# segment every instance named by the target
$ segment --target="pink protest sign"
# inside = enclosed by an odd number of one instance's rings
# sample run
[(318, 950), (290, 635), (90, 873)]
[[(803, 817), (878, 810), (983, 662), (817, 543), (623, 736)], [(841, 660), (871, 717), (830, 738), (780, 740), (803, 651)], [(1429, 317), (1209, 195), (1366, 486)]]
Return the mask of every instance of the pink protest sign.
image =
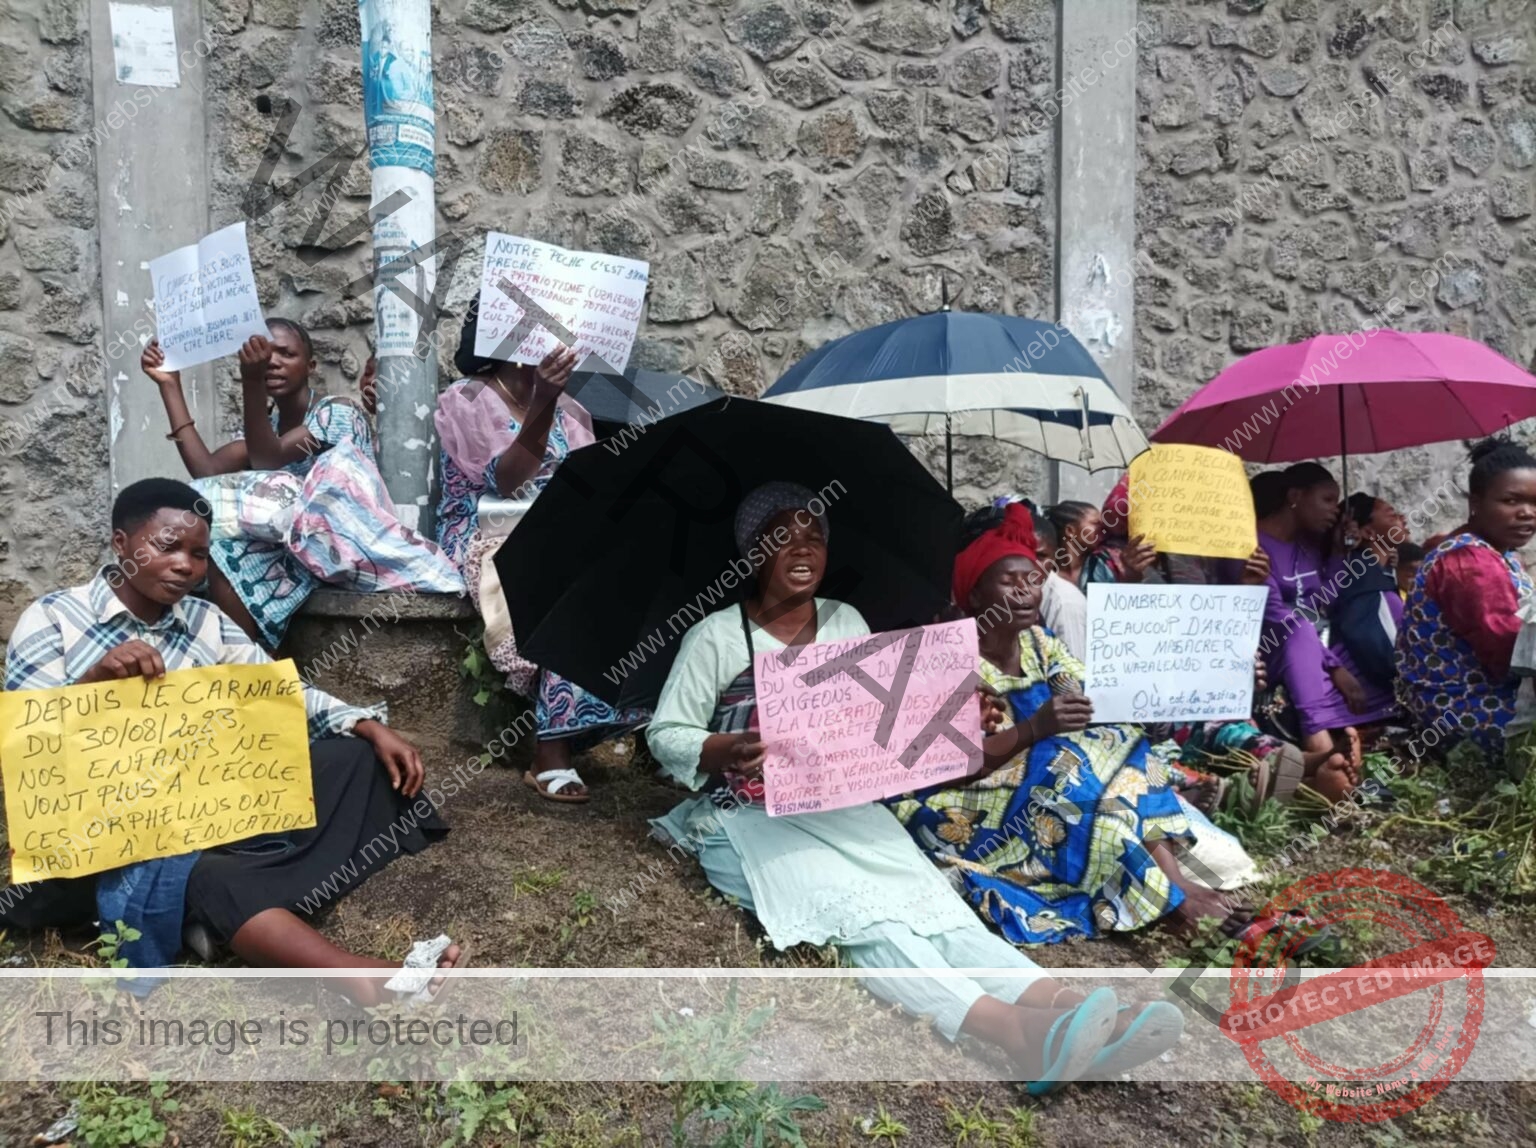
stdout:
[(770, 816), (835, 809), (869, 802), (967, 775), (980, 766), (981, 734), (977, 689), (977, 631), (973, 620), (964, 621), (759, 653), (755, 660), (758, 718), (767, 753), (764, 765), (765, 805)]

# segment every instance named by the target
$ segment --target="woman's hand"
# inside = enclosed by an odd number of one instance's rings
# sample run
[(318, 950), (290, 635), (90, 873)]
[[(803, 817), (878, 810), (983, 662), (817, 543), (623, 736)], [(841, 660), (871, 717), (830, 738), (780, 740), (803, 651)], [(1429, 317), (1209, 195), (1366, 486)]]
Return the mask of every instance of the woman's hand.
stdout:
[(152, 338), (145, 347), (141, 356), (141, 368), (148, 377), (160, 386), (179, 385), (181, 373), (164, 369), (165, 355), (156, 338)]
[(1004, 701), (997, 694), (985, 689), (978, 689), (977, 694), (980, 708), (981, 722), (983, 733), (989, 736), (998, 732), (1010, 716)]
[(247, 339), (238, 352), (238, 358), (242, 382), (246, 384), (264, 383), (270, 365), (272, 351), (270, 342), (264, 335), (255, 335)]
[(147, 679), (158, 678), (167, 672), (161, 653), (142, 640), (132, 639), (119, 645), (110, 650), (80, 677), (79, 684), (104, 682), (141, 676)]
[(714, 774), (731, 774), (746, 778), (761, 777), (766, 754), (766, 745), (762, 742), (758, 731), (747, 731), (736, 733), (716, 733), (708, 736), (701, 750), (700, 767), (703, 771)]
[(1040, 730), (1043, 737), (1054, 736), (1058, 734), (1078, 732), (1084, 729), (1091, 723), (1093, 708), (1091, 700), (1084, 694), (1060, 694), (1052, 697), (1034, 716), (1035, 727)]
[(421, 789), (424, 782), (425, 770), (419, 751), (401, 736), (382, 723), (372, 719), (366, 719), (357, 723), (353, 731), (356, 736), (369, 742), (391, 778), (392, 787), (406, 797), (414, 797)]
[(1156, 560), (1157, 552), (1155, 544), (1143, 535), (1139, 535), (1127, 543), (1121, 553), (1121, 562), (1124, 582), (1138, 582), (1142, 581), (1146, 571)]
[(1268, 581), (1271, 569), (1269, 555), (1260, 545), (1255, 548), (1245, 561), (1240, 579), (1240, 584), (1251, 586), (1264, 585)]
[(577, 355), (573, 349), (563, 346), (557, 346), (536, 366), (534, 374), (536, 396), (546, 402), (558, 399), (564, 392), (577, 361)]
[(1352, 713), (1365, 713), (1368, 705), (1364, 690), (1358, 680), (1344, 666), (1334, 667), (1330, 675), (1333, 682), (1345, 699)]
[(1262, 691), (1268, 688), (1269, 682), (1267, 674), (1267, 667), (1262, 657), (1256, 654), (1254, 664), (1254, 687), (1256, 692)]

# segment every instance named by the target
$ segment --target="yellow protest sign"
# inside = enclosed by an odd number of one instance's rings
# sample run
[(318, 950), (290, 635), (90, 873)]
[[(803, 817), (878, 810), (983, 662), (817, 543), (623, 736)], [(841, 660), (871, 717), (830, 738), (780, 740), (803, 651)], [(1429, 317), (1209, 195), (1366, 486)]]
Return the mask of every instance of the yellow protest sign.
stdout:
[(1132, 461), (1129, 468), (1129, 536), (1145, 535), (1155, 543), (1158, 552), (1220, 558), (1246, 558), (1257, 546), (1256, 518), (1249, 484), (1241, 459), (1226, 451), (1201, 446), (1157, 443)]
[(200, 850), (267, 833), (316, 825), (303, 687), (292, 659), (274, 663), (214, 666), (173, 671), (156, 681), (139, 678), (50, 689), (0, 693), (0, 771), (3, 775), (13, 883), (97, 873), (141, 861)]

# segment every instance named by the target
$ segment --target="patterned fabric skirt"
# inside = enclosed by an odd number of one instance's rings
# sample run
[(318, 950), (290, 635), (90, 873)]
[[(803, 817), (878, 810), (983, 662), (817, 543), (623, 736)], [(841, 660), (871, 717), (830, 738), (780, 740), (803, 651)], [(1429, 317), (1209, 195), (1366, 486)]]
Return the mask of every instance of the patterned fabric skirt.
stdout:
[(293, 555), (285, 544), (252, 538), (228, 537), (210, 540), (210, 557), (258, 624), (265, 645), (275, 649), (281, 642), (292, 617), (320, 583)]
[[(486, 653), (497, 670), (505, 674), (508, 689), (534, 701), (538, 740), (573, 739), (573, 748), (580, 750), (643, 725), (650, 719), (650, 712), (637, 706), (619, 710), (560, 675), (541, 669), (520, 655), (511, 634)], [(477, 609), (481, 611), (479, 593), (482, 562), (492, 558), (504, 539), (487, 539), (477, 534), (467, 546), (464, 571), (466, 585)]]
[[(933, 788), (888, 803), (925, 851), (941, 865), (957, 869), (967, 898), (1013, 944), (1056, 942), (1072, 937), (1138, 929), (1163, 917), (1184, 900), (1147, 849), (1158, 840), (1192, 840), (1189, 822), (1170, 786), (1166, 764), (1150, 757), (1140, 728), (1129, 725), (1099, 725), (1042, 741), (1005, 768), (966, 788)], [(1011, 694), (1016, 720), (1038, 707), (1038, 702), (1021, 707)]]

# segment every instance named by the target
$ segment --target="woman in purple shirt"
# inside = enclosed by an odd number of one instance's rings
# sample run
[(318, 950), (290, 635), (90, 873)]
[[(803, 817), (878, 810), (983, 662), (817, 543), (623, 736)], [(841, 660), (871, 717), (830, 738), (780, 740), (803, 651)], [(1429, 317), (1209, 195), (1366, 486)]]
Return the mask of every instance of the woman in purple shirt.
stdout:
[[(1269, 595), (1260, 647), (1273, 681), (1283, 684), (1297, 715), (1303, 750), (1314, 752), (1336, 748), (1347, 754), (1352, 770), (1358, 771), (1361, 753), (1357, 725), (1383, 721), (1396, 711), (1390, 700), (1370, 697), (1357, 678), (1330, 647), (1326, 636), (1330, 608), (1338, 592), (1340, 575), (1328, 567), (1326, 544), (1339, 517), (1340, 488), (1329, 472), (1317, 463), (1298, 463), (1284, 470), (1279, 480), (1254, 485), (1260, 544), (1270, 557)], [(1359, 784), (1357, 771), (1351, 781)]]

